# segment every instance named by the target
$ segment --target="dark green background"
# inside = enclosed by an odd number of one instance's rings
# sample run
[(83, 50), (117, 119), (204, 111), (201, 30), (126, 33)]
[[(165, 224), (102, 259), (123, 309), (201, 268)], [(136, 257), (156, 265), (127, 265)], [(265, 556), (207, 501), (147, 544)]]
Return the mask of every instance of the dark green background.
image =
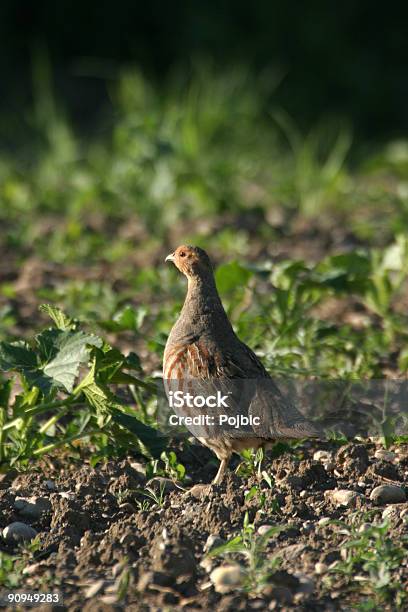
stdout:
[(32, 55), (40, 48), (49, 54), (59, 97), (77, 122), (84, 124), (110, 105), (105, 81), (114, 78), (122, 64), (136, 63), (154, 80), (162, 81), (173, 66), (182, 66), (187, 75), (193, 62), (198, 58), (211, 58), (219, 66), (245, 64), (254, 72), (264, 71), (264, 82), (279, 83), (277, 88), (273, 87), (272, 102), (285, 108), (301, 125), (308, 126), (323, 115), (331, 114), (349, 117), (357, 135), (375, 139), (393, 137), (405, 130), (408, 122), (407, 33), (407, 3), (373, 3), (366, 0), (294, 2), (227, 0), (189, 1), (133, 1), (3, 0), (0, 6), (0, 34), (1, 110), (12, 115), (29, 107), (31, 92)]

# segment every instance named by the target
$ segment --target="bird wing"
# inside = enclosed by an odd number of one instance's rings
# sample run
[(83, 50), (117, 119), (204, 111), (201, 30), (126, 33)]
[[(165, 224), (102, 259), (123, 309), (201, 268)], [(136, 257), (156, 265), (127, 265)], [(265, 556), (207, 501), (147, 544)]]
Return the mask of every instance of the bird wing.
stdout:
[(257, 381), (256, 390), (252, 398), (247, 412), (252, 416), (253, 428), (255, 433), (258, 437), (270, 439), (279, 438), (296, 438), (319, 437), (321, 434), (316, 426), (299, 412), (295, 406), (284, 397), (278, 387), (271, 378)]
[[(218, 392), (228, 394), (228, 408), (205, 408), (206, 413), (215, 417), (222, 411), (230, 416), (243, 415), (252, 415), (252, 426), (242, 426), (234, 430), (213, 428), (206, 436), (227, 435), (231, 437), (241, 437), (251, 434), (263, 439), (319, 437), (319, 430), (299, 412), (294, 405), (285, 398), (254, 352), (238, 339), (233, 349), (221, 350), (202, 339), (192, 338), (190, 342), (173, 346), (166, 356), (164, 372), (166, 386), (172, 390), (179, 389), (206, 396)], [(201, 411), (194, 409), (188, 410), (184, 406), (181, 411), (190, 415)]]

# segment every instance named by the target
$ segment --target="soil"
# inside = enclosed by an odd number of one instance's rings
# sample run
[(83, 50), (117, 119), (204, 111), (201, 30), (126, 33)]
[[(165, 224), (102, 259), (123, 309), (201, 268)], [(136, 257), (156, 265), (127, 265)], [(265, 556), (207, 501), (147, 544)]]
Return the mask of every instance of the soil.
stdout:
[[(190, 493), (192, 483), (209, 482), (218, 468), (209, 450), (193, 443), (176, 449), (179, 460), (186, 466), (191, 482), (180, 484), (158, 477), (149, 484), (153, 491), (163, 490), (162, 504), (142, 505), (147, 499), (140, 491), (147, 485), (142, 463), (135, 457), (91, 467), (88, 463), (67, 465), (66, 457), (58, 457), (24, 473), (11, 472), (0, 484), (0, 528), (18, 520), (32, 526), (38, 533), (39, 544), (23, 574), (21, 588), (42, 591), (57, 589), (63, 593), (64, 609), (71, 610), (221, 610), (300, 610), (317, 611), (353, 609), (362, 596), (347, 586), (347, 578), (332, 573), (333, 583), (329, 589), (326, 582), (328, 569), (342, 557), (341, 548), (345, 538), (340, 525), (329, 523), (328, 518), (351, 522), (356, 511), (364, 521), (364, 513), (371, 511), (370, 520), (381, 520), (385, 510), (390, 524), (389, 538), (401, 546), (407, 529), (408, 501), (390, 505), (376, 505), (370, 499), (370, 492), (381, 483), (408, 487), (408, 445), (394, 446), (390, 461), (374, 455), (382, 447), (373, 443), (339, 445), (333, 442), (306, 444), (264, 461), (262, 468), (274, 477), (271, 489), (265, 480), (259, 481), (257, 474), (239, 476), (231, 469), (222, 485)], [(228, 562), (223, 558), (206, 556), (206, 542), (210, 535), (228, 541), (243, 529), (246, 512), (256, 531), (264, 525), (281, 525), (282, 531), (269, 539), (263, 558), (280, 557), (281, 561), (259, 592), (238, 590), (225, 593), (217, 592), (209, 576), (214, 568)], [(23, 518), (14, 505), (17, 498), (47, 498), (51, 504), (39, 517)], [(337, 489), (358, 492), (350, 506), (341, 505), (332, 492)], [(408, 580), (407, 557), (393, 572), (393, 580), (403, 585)], [(18, 552), (18, 544), (2, 542), (1, 550), (11, 553)], [(259, 486), (259, 494), (246, 501), (244, 497), (254, 484)], [(384, 610), (394, 610), (391, 602), (383, 606)]]

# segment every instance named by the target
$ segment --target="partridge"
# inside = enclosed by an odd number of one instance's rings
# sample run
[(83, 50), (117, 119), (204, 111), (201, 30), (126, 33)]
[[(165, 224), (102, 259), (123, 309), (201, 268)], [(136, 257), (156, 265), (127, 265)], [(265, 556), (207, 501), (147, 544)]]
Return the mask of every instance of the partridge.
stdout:
[[(245, 427), (231, 428), (202, 427), (198, 434), (196, 429), (188, 427), (202, 444), (210, 448), (221, 462), (213, 484), (219, 484), (222, 480), (232, 454), (247, 448), (258, 448), (279, 439), (291, 439), (319, 436), (318, 430), (290, 403), (283, 396), (254, 352), (236, 336), (224, 309), (216, 287), (212, 266), (207, 253), (199, 247), (181, 245), (166, 257), (166, 262), (171, 261), (188, 279), (188, 289), (182, 310), (169, 335), (164, 352), (163, 369), (164, 384), (168, 395), (176, 389), (186, 389), (186, 381), (194, 381), (199, 384), (216, 384), (227, 381), (231, 383), (232, 406), (229, 411), (252, 416), (251, 424)], [(180, 410), (190, 415), (192, 410), (185, 407)], [(210, 411), (212, 415), (216, 414), (217, 408)], [(201, 408), (200, 413), (207, 409)]]

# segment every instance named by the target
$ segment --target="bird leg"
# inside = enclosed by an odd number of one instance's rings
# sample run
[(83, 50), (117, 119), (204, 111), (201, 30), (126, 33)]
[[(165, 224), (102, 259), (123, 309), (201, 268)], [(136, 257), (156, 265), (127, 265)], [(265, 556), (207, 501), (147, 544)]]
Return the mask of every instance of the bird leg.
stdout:
[(226, 470), (228, 466), (229, 460), (231, 458), (227, 457), (229, 458), (224, 458), (222, 459), (217, 473), (213, 481), (212, 482), (213, 485), (219, 485), (222, 481)]

